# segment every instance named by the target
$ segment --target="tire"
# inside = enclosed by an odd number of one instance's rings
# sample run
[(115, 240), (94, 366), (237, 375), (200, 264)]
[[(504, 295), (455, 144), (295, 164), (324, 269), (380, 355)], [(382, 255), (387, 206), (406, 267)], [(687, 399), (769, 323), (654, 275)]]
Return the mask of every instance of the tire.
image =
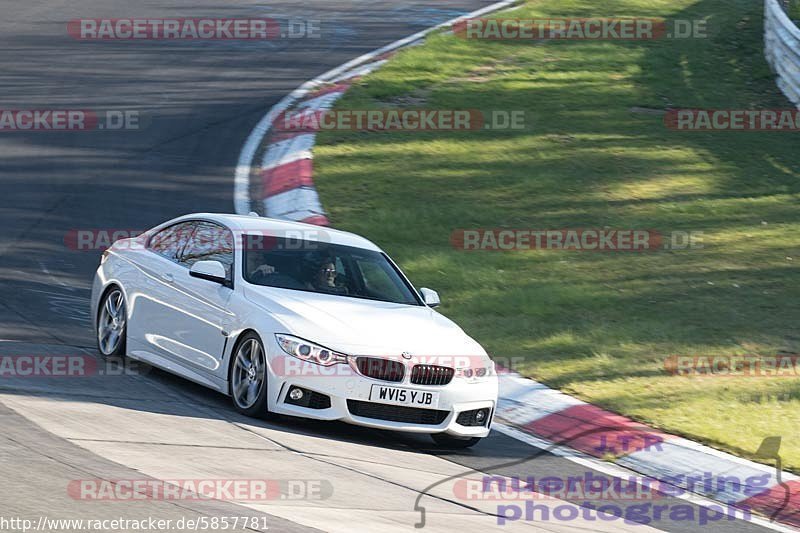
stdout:
[(236, 410), (240, 413), (253, 418), (271, 419), (275, 416), (267, 409), (268, 387), (266, 356), (262, 341), (255, 332), (247, 332), (239, 340), (231, 358), (229, 377), (231, 399)]
[(437, 433), (433, 434), (430, 434), (435, 443), (440, 447), (450, 449), (463, 449), (471, 447), (478, 443), (482, 439), (481, 437), (461, 438), (444, 433)]
[(96, 320), (96, 338), (98, 351), (106, 358), (116, 357), (123, 358), (126, 352), (127, 319), (125, 299), (121, 289), (117, 286), (113, 286), (106, 291), (101, 299)]

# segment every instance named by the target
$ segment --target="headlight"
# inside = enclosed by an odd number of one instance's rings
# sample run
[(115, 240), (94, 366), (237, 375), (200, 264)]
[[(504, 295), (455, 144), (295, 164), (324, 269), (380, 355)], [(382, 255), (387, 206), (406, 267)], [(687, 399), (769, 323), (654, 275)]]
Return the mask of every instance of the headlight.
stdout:
[(456, 377), (464, 380), (470, 383), (476, 383), (486, 381), (491, 376), (495, 374), (495, 366), (493, 361), (487, 360), (485, 363), (475, 366), (456, 368), (455, 373)]
[(276, 334), (275, 336), (279, 345), (285, 353), (302, 360), (325, 366), (329, 366), (341, 363), (347, 363), (347, 356), (333, 351), (300, 338), (284, 334)]

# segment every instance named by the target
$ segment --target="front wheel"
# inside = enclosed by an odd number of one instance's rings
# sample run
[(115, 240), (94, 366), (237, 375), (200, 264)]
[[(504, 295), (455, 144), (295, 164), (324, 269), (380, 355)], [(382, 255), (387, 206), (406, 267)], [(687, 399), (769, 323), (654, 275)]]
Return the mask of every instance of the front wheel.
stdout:
[(260, 338), (254, 332), (248, 332), (241, 339), (233, 356), (230, 378), (231, 395), (235, 409), (246, 416), (261, 418), (271, 418), (271, 414), (268, 410), (267, 401), (267, 374), (266, 355)]
[(114, 287), (102, 297), (97, 318), (97, 346), (102, 355), (106, 357), (122, 357), (125, 353), (126, 329), (126, 309), (124, 295), (119, 287)]
[(454, 449), (463, 449), (471, 447), (478, 443), (482, 439), (479, 437), (463, 438), (457, 437), (444, 433), (436, 433), (430, 435), (437, 445), (443, 448)]

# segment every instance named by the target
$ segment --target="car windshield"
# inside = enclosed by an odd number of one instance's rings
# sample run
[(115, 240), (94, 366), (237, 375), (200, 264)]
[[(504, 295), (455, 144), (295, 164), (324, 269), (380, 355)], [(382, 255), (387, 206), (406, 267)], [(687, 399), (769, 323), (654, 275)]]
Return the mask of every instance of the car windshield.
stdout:
[(258, 285), (410, 305), (422, 305), (412, 289), (385, 255), (379, 252), (354, 247), (315, 241), (246, 235), (244, 239), (244, 277), (246, 281)]

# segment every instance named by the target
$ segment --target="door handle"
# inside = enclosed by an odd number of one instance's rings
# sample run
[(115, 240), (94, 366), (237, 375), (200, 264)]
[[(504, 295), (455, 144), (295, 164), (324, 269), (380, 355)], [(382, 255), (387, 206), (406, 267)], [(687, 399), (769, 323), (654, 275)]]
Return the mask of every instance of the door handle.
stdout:
[(174, 282), (174, 278), (172, 274), (168, 273), (162, 273), (161, 275), (161, 279), (166, 282), (168, 283), (172, 283)]

